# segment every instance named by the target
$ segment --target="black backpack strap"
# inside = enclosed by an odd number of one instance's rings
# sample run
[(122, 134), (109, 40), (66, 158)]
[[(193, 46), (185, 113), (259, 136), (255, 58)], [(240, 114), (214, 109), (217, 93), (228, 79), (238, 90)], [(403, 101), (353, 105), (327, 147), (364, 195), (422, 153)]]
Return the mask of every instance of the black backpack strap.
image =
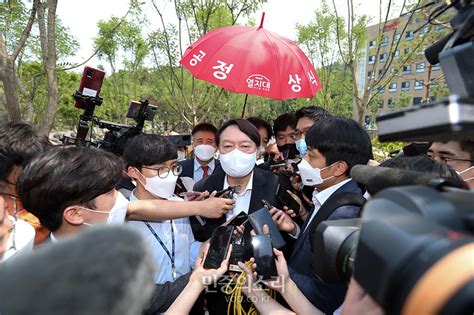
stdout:
[(321, 206), (311, 224), (313, 227), (317, 227), (321, 222), (327, 220), (334, 211), (338, 208), (342, 206), (352, 205), (361, 207), (365, 204), (366, 200), (362, 195), (356, 193), (346, 192), (334, 195), (333, 195)]

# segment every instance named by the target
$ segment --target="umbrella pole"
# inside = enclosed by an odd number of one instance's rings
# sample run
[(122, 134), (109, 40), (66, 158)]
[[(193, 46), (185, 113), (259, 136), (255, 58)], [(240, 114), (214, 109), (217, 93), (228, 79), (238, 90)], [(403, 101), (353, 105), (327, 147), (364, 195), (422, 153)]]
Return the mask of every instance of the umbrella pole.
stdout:
[(243, 110), (242, 111), (241, 118), (243, 119), (245, 115), (245, 111), (247, 102), (248, 94), (246, 94), (244, 102)]

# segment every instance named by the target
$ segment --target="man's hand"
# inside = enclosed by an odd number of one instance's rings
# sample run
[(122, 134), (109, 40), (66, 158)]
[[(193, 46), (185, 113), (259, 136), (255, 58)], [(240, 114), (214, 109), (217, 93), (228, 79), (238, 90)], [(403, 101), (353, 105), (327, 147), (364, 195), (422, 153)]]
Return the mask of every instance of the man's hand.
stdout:
[(227, 212), (233, 209), (235, 202), (233, 199), (219, 198), (213, 197), (212, 193), (210, 198), (200, 201), (196, 204), (198, 208), (198, 215), (207, 218), (216, 219), (221, 217), (227, 214)]
[(279, 230), (287, 232), (293, 234), (291, 235), (296, 235), (297, 228), (296, 227), (296, 223), (283, 211), (274, 207), (270, 209), (270, 213), (272, 216), (273, 221), (275, 222)]
[(282, 252), (274, 248), (273, 250), (275, 257), (275, 262), (278, 274), (278, 278), (273, 280), (269, 280), (263, 281), (267, 286), (281, 293), (285, 288), (285, 286), (289, 283), (290, 279), (287, 263)]
[(203, 265), (206, 256), (209, 249), (209, 243), (205, 243), (203, 249), (200, 254), (196, 260), (195, 269), (191, 275), (190, 282), (194, 282), (197, 283), (203, 287), (215, 282), (227, 271), (230, 257), (232, 250), (232, 245), (230, 245), (225, 260), (223, 261), (218, 269), (204, 269)]

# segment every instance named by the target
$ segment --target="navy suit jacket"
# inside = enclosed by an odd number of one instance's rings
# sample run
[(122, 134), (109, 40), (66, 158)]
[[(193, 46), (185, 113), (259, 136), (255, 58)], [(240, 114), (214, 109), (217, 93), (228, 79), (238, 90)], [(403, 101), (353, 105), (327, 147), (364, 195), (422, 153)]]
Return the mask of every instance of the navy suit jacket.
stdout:
[[(178, 165), (181, 165), (183, 168), (181, 173), (178, 177), (189, 177), (194, 179), (194, 158), (190, 159), (189, 159), (178, 162)], [(215, 167), (213, 171), (210, 175), (219, 172), (223, 172), (222, 168), (219, 161), (220, 160), (214, 159), (215, 163)]]
[[(302, 228), (299, 236), (293, 248), (293, 252), (288, 263), (290, 276), (305, 296), (320, 310), (328, 314), (332, 314), (343, 302), (347, 288), (346, 284), (331, 284), (325, 283), (318, 279), (313, 274), (313, 268), (312, 264), (313, 256), (310, 240), (310, 235), (311, 225), (305, 230), (308, 223), (307, 220)], [(359, 217), (360, 207), (354, 206), (343, 206), (338, 208), (329, 216), (328, 220), (332, 220), (356, 218)], [(363, 192), (356, 182), (351, 180), (334, 192), (331, 196), (349, 192), (363, 195)], [(309, 214), (308, 219), (312, 216)]]

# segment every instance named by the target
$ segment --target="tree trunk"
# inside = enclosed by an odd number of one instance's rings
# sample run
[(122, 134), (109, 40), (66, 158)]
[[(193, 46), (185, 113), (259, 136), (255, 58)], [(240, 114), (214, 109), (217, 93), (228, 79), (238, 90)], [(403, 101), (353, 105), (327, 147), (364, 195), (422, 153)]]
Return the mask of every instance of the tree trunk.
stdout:
[(44, 117), (39, 129), (41, 133), (48, 135), (51, 131), (54, 124), (56, 114), (58, 106), (58, 89), (57, 84), (56, 61), (57, 60), (55, 39), (56, 29), (56, 16), (57, 0), (48, 0), (47, 3), (48, 10), (47, 25), (47, 31), (45, 28), (44, 11), (44, 7), (38, 10), (38, 21), (40, 25), (40, 37), (43, 56), (43, 62), (47, 77), (48, 93), (48, 101)]
[(19, 103), (19, 99), (17, 91), (16, 80), (15, 75), (14, 64), (10, 58), (3, 58), (6, 57), (2, 54), (0, 58), (4, 61), (1, 62), (2, 68), (2, 74), (1, 76), (3, 84), (6, 101), (5, 105), (10, 121), (15, 121), (13, 122), (21, 121), (21, 116)]

